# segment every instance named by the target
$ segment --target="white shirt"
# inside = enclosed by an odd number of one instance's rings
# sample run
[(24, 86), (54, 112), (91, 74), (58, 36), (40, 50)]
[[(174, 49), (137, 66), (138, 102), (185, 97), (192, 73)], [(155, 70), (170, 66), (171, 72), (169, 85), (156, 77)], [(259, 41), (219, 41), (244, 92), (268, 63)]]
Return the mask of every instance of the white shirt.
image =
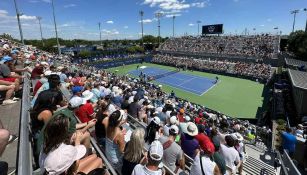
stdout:
[(210, 158), (206, 156), (202, 156), (202, 160), (203, 172), (204, 170), (203, 174), (202, 171), (200, 161), (200, 154), (198, 153), (194, 159), (194, 162), (192, 166), (191, 167), (190, 175), (203, 175), (201, 174), (209, 175), (213, 175), (214, 173), (214, 169), (216, 165), (216, 163), (210, 160)]
[(149, 170), (147, 167), (140, 164), (139, 164), (135, 166), (133, 171), (132, 174), (133, 175), (162, 175), (162, 173), (161, 169), (159, 169), (156, 171)]
[(233, 147), (229, 147), (224, 145), (225, 144), (221, 144), (220, 147), (220, 152), (222, 156), (223, 156), (225, 160), (226, 166), (232, 169), (234, 173), (236, 170), (236, 165), (234, 163), (236, 160), (237, 164), (240, 160), (239, 154), (237, 150)]

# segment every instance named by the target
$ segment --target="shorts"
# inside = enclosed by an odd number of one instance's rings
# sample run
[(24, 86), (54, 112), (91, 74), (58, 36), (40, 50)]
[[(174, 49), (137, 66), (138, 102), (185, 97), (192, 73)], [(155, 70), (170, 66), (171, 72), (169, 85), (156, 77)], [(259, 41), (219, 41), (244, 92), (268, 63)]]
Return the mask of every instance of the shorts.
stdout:
[(7, 77), (9, 78), (0, 78), (0, 80), (11, 82), (16, 82), (14, 81), (18, 78)]

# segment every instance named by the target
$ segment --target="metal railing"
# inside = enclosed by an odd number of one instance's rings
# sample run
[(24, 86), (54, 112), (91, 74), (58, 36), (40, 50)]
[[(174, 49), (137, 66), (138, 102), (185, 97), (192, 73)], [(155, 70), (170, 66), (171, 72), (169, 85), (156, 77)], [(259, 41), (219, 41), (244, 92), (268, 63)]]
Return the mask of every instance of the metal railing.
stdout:
[(283, 154), (280, 154), (277, 150), (277, 159), (280, 160), (280, 166), (281, 166), (279, 174), (282, 175), (301, 175), (301, 174), (294, 163), (293, 162), (289, 155), (288, 154), (286, 150), (285, 149)]
[(30, 121), (30, 111), (29, 113), (30, 107), (30, 81), (28, 77), (24, 78), (23, 91), (22, 102), (20, 118), (19, 133), (18, 153), (17, 162), (17, 170), (16, 174), (27, 175), (31, 175), (33, 171), (32, 162), (32, 157), (33, 157), (31, 144), (30, 139), (30, 127), (29, 123)]

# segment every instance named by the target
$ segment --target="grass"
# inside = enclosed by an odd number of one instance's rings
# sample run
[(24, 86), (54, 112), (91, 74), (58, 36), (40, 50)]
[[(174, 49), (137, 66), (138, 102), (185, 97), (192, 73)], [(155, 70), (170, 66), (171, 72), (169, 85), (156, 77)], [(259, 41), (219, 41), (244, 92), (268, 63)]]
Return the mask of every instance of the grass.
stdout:
[[(202, 76), (215, 79), (216, 76), (218, 76), (220, 81), (216, 86), (206, 93), (201, 96), (191, 93), (163, 84), (162, 90), (168, 93), (170, 93), (173, 89), (177, 96), (181, 98), (186, 99), (192, 102), (203, 105), (209, 108), (223, 113), (232, 117), (250, 119), (255, 119), (257, 112), (258, 108), (262, 107), (263, 101), (262, 93), (263, 91), (264, 85), (250, 80), (243, 79), (220, 75), (209, 73), (194, 71), (185, 71), (185, 73), (189, 74)], [(123, 67), (118, 67), (107, 69), (110, 71), (122, 75), (128, 74), (129, 71), (136, 69), (137, 64), (133, 64), (131, 65), (127, 65)], [(174, 70), (175, 68), (171, 67), (148, 63), (142, 64), (149, 67), (156, 67), (169, 70)]]

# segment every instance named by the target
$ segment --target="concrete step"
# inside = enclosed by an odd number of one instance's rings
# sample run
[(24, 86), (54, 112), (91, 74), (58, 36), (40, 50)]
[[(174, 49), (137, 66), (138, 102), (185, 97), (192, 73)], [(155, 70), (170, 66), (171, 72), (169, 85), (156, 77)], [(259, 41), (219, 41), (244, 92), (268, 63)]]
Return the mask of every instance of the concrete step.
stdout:
[(260, 175), (260, 174), (262, 170), (266, 170), (268, 174), (266, 175), (274, 175), (276, 174), (273, 166), (267, 164), (261, 161), (250, 156), (246, 159), (246, 161), (243, 166), (243, 170), (246, 174), (253, 175)]

